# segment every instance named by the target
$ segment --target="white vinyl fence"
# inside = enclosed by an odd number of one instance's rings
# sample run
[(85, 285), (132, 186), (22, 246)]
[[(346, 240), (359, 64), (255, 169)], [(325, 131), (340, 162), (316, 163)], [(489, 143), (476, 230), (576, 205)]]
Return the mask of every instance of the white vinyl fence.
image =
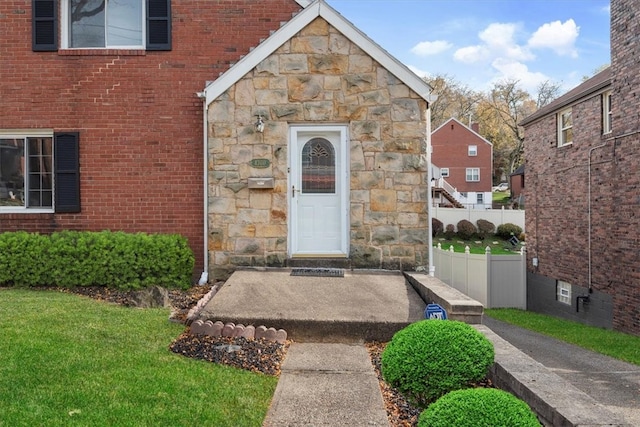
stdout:
[(440, 242), (433, 252), (434, 256), (435, 276), (439, 279), (456, 289), (483, 304), (485, 308), (515, 308), (526, 309), (526, 257), (523, 248), (520, 253), (512, 255), (492, 255), (489, 249), (484, 255), (464, 253), (458, 253), (442, 248)]
[(491, 222), (497, 227), (502, 224), (511, 223), (520, 226), (525, 231), (525, 210), (497, 209), (476, 209), (454, 208), (444, 208), (436, 206), (432, 208), (432, 215), (443, 223), (444, 227), (450, 224), (456, 225), (459, 221), (465, 219), (471, 221), (475, 226), (477, 219), (483, 219)]

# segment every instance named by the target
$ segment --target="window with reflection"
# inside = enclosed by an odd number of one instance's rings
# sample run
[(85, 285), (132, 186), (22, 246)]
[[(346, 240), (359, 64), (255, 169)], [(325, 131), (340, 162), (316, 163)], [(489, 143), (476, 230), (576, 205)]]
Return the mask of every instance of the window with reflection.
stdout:
[(52, 138), (27, 137), (23, 138), (0, 139), (0, 207), (52, 208), (53, 178), (53, 161)]
[(304, 145), (302, 152), (301, 166), (302, 176), (302, 194), (311, 193), (335, 194), (336, 188), (335, 165), (335, 150), (332, 144), (327, 140), (323, 138), (313, 138)]

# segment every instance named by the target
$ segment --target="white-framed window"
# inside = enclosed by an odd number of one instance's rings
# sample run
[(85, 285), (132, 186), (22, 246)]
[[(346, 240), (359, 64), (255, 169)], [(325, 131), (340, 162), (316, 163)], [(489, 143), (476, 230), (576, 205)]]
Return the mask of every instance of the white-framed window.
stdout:
[(607, 134), (612, 132), (612, 91), (607, 91), (602, 95), (603, 113), (602, 111), (603, 125), (603, 134)]
[(171, 0), (34, 0), (32, 18), (32, 50), (36, 52), (53, 51), (60, 49), (144, 49), (148, 51), (171, 51), (172, 23)]
[(567, 108), (569, 109), (564, 110), (558, 114), (557, 123), (558, 121), (558, 136), (557, 134), (558, 148), (566, 145), (572, 144), (573, 140), (572, 117), (572, 108)]
[(476, 203), (479, 205), (484, 205), (484, 194), (482, 193), (477, 193), (476, 196)]
[(478, 168), (466, 168), (466, 181), (469, 182), (476, 182), (480, 181), (480, 169)]
[(119, 48), (142, 49), (145, 44), (145, 1), (139, 0), (62, 0), (63, 34), (65, 44), (67, 48)]
[(34, 130), (0, 130), (0, 214), (27, 212), (31, 213), (68, 212), (80, 212), (79, 151), (79, 132), (53, 132), (53, 130), (36, 129)]
[(33, 208), (38, 209), (53, 209), (53, 134), (40, 134), (36, 132), (30, 135), (17, 132), (15, 133), (0, 134), (0, 210)]
[(477, 151), (477, 145), (469, 145), (468, 148), (468, 156), (477, 156), (478, 152)]
[(444, 178), (449, 177), (449, 168), (441, 168), (440, 171), (440, 176)]
[(564, 281), (558, 280), (556, 287), (557, 292), (556, 297), (557, 301), (571, 306), (571, 284)]

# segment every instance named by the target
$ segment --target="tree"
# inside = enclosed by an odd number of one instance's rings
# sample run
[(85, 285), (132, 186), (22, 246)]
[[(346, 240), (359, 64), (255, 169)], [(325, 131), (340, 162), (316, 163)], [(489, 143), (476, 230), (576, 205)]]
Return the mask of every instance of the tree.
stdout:
[(494, 126), (494, 157), (498, 154), (507, 157), (493, 162), (503, 167), (502, 173), (508, 174), (514, 171), (522, 162), (524, 138), (524, 130), (519, 124), (523, 119), (537, 110), (537, 104), (532, 99), (529, 93), (519, 87), (519, 80), (509, 79), (494, 84), (484, 101), (481, 109), (483, 113), (483, 120)]
[(475, 117), (475, 106), (482, 97), (482, 95), (461, 84), (448, 75), (444, 74), (423, 79), (432, 87), (432, 94), (437, 96), (437, 100), (430, 105), (431, 111), (431, 120), (432, 128), (435, 129), (453, 116), (464, 123)]
[(549, 80), (545, 80), (545, 81), (539, 84), (537, 88), (537, 99), (536, 103), (537, 109), (539, 109), (550, 103), (552, 101), (559, 96), (561, 87), (560, 88), (560, 84), (553, 82)]

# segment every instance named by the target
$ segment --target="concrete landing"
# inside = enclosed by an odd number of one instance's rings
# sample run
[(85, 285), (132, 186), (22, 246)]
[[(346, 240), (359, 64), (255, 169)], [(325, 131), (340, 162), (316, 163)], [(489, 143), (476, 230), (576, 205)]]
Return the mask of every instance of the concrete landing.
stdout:
[(369, 341), (389, 341), (395, 332), (410, 324), (423, 318), (426, 305), (411, 285), (407, 283), (403, 275), (397, 272), (361, 272), (345, 271), (345, 277), (324, 277), (290, 276), (291, 270), (253, 270), (236, 270), (199, 314), (198, 319), (266, 326), (286, 330), (289, 338), (297, 342), (328, 342), (351, 343)]

